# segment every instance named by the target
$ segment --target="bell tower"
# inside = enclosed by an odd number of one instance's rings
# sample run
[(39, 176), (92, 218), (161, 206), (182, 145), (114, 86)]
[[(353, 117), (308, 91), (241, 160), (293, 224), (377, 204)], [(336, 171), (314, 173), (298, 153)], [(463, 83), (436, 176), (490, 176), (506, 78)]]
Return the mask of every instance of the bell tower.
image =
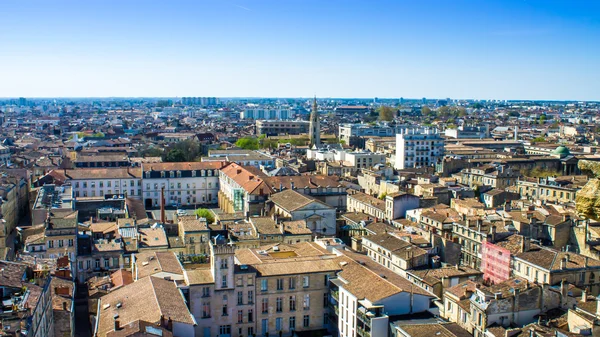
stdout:
[(312, 110), (310, 116), (310, 125), (309, 129), (310, 145), (311, 148), (315, 146), (318, 147), (320, 144), (320, 126), (318, 108), (317, 101), (315, 96), (312, 107)]

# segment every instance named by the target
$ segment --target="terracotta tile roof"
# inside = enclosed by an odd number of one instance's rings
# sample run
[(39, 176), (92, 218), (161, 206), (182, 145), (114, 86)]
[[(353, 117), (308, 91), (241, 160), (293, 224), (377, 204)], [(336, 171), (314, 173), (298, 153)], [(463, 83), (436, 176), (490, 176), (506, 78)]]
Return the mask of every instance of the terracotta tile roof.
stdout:
[(471, 276), (482, 275), (483, 273), (479, 270), (465, 266), (461, 266), (457, 267), (453, 266), (439, 268), (413, 271), (409, 272), (423, 279), (429, 277), (433, 278), (437, 280), (441, 280), (441, 278), (450, 278), (460, 276)]
[(409, 324), (399, 325), (401, 329), (405, 331), (409, 336), (414, 337), (430, 337), (434, 336), (439, 337), (471, 337), (472, 335), (466, 330), (462, 328), (456, 323), (432, 323), (430, 324)]
[(470, 298), (471, 294), (474, 292), (477, 287), (477, 282), (472, 281), (468, 280), (446, 289), (445, 292), (448, 293), (452, 294), (460, 299)]
[(353, 192), (348, 194), (348, 198), (351, 198), (365, 204), (370, 205), (382, 211), (385, 211), (385, 201), (372, 196), (362, 192), (354, 191)]
[(131, 167), (133, 168), (81, 168), (65, 170), (55, 170), (56, 174), (61, 174), (67, 178), (72, 180), (93, 179), (130, 179), (141, 178), (142, 173), (141, 168)]
[(214, 279), (212, 273), (210, 269), (193, 269), (184, 271), (185, 276), (186, 284), (191, 285), (214, 284)]
[(298, 274), (325, 272), (330, 272), (339, 270), (339, 266), (334, 260), (335, 255), (330, 253), (318, 245), (312, 242), (303, 242), (294, 245), (284, 244), (273, 244), (264, 246), (257, 249), (243, 249), (237, 250), (235, 254), (240, 264), (252, 265), (262, 276)]
[(145, 321), (139, 320), (134, 321), (128, 324), (121, 325), (121, 329), (117, 331), (112, 331), (106, 334), (106, 337), (139, 337), (154, 336), (169, 337), (173, 337), (173, 333), (165, 328), (155, 324)]
[(159, 251), (155, 252), (149, 252), (143, 252), (135, 255), (136, 259), (137, 273), (137, 278), (139, 279), (161, 272), (171, 273), (172, 274), (183, 275), (183, 270), (179, 261), (174, 252)]
[(337, 176), (313, 175), (302, 175), (300, 176), (281, 176), (265, 177), (265, 180), (270, 187), (274, 190), (278, 190), (282, 187), (285, 189), (291, 189), (293, 184), (295, 189), (313, 188), (322, 187), (336, 187), (340, 185), (339, 180)]
[(250, 171), (246, 168), (234, 163), (232, 163), (221, 169), (221, 172), (230, 178), (234, 181), (249, 194), (258, 195), (267, 195), (273, 192), (269, 185), (265, 181), (263, 177), (258, 176)]
[(144, 172), (153, 170), (158, 171), (197, 170), (203, 170), (220, 169), (224, 167), (227, 163), (223, 161), (211, 161), (207, 162), (171, 162), (149, 163), (143, 163), (142, 166)]
[(270, 199), (274, 204), (289, 212), (291, 212), (306, 206), (312, 203), (316, 203), (321, 204), (322, 208), (333, 209), (332, 207), (310, 196), (305, 195), (299, 192), (289, 189), (291, 190), (285, 190), (277, 193), (271, 194)]
[(116, 290), (102, 297), (99, 302), (100, 308), (98, 314), (98, 336), (103, 337), (108, 333), (114, 329), (114, 316), (118, 314), (118, 319), (121, 325), (129, 324), (137, 320), (147, 321), (154, 324), (160, 322), (161, 315), (166, 318), (170, 317), (173, 321), (193, 325), (195, 321), (190, 313), (180, 292), (177, 288), (174, 282), (158, 278), (150, 277), (146, 277), (133, 283)]
[(518, 254), (516, 257), (532, 264), (548, 270), (555, 271), (561, 270), (561, 261), (567, 258), (566, 269), (575, 269), (584, 268), (587, 260), (587, 266), (596, 268), (600, 267), (600, 261), (592, 258), (587, 258), (582, 255), (570, 252), (562, 252), (545, 247), (533, 246), (529, 251)]
[(160, 247), (164, 247), (168, 246), (168, 242), (166, 234), (162, 227), (158, 227), (156, 228), (138, 228), (139, 236), (140, 236), (139, 245), (140, 249), (145, 248)]
[[(432, 297), (436, 297), (432, 293), (428, 292), (420, 287), (415, 285), (410, 281), (387, 268), (374, 261), (368, 256), (348, 250), (339, 251), (344, 257), (356, 262), (367, 271), (370, 271), (366, 275), (374, 274), (374, 275), (387, 281), (401, 291)], [(363, 291), (368, 291), (369, 282), (363, 282), (362, 286), (368, 288)], [(387, 287), (387, 283), (385, 283)]]
[(112, 285), (112, 289), (118, 288), (129, 284), (133, 283), (133, 279), (131, 271), (128, 271), (124, 269), (119, 269), (111, 274), (110, 277)]
[(184, 232), (188, 232), (207, 231), (208, 229), (207, 222), (204, 220), (202, 221), (195, 216), (180, 216), (182, 217), (178, 217), (178, 224), (180, 225)]

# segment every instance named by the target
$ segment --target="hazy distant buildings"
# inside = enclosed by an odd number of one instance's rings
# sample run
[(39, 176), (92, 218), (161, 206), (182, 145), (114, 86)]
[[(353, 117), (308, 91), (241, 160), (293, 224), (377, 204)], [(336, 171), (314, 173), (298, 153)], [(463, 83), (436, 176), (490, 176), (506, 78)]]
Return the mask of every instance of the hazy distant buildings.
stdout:
[(413, 129), (405, 130), (405, 132), (396, 135), (396, 149), (395, 168), (400, 169), (430, 166), (434, 165), (444, 155), (444, 141), (435, 128), (415, 128)]
[(183, 97), (182, 100), (182, 104), (185, 105), (192, 105), (209, 106), (213, 106), (218, 104), (218, 99), (215, 97)]
[(363, 114), (369, 112), (369, 108), (367, 106), (347, 105), (342, 105), (344, 106), (339, 106), (334, 109), (336, 114), (356, 114), (354, 113)]

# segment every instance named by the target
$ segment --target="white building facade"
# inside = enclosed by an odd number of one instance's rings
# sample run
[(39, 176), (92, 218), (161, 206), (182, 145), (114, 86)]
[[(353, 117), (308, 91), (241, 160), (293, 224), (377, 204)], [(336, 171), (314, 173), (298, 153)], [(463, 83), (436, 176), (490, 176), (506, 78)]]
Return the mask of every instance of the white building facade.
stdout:
[(395, 168), (400, 169), (432, 166), (436, 164), (438, 160), (441, 160), (444, 154), (444, 140), (439, 134), (437, 129), (429, 128), (415, 128), (396, 135), (396, 145)]

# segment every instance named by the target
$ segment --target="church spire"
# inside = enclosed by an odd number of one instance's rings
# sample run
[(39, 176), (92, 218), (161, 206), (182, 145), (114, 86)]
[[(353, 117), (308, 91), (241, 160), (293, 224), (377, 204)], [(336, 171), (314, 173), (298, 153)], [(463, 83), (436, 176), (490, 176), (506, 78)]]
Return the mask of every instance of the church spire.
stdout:
[(320, 123), (319, 118), (317, 101), (315, 96), (313, 101), (312, 110), (310, 116), (310, 124), (309, 129), (310, 145), (311, 147), (320, 145)]

